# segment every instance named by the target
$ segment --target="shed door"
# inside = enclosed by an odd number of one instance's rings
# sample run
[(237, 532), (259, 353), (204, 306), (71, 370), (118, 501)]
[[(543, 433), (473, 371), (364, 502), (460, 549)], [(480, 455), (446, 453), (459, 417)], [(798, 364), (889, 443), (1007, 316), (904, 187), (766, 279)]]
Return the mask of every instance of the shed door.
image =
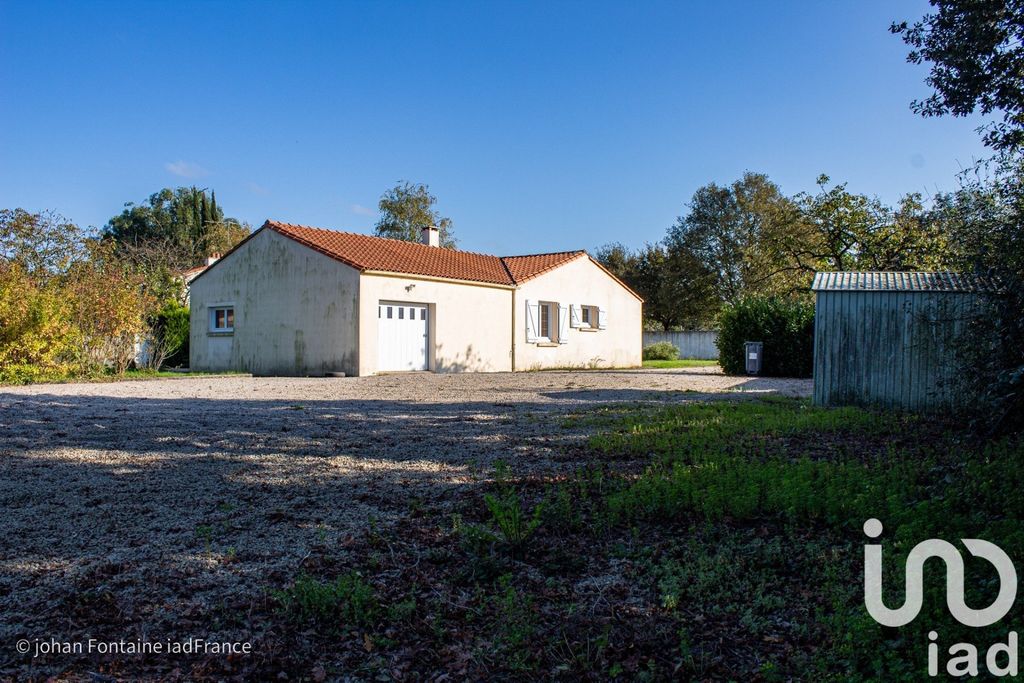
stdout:
[(428, 358), (427, 354), (429, 327), (428, 307), (424, 305), (380, 301), (378, 308), (378, 370), (383, 371), (423, 371), (428, 369)]

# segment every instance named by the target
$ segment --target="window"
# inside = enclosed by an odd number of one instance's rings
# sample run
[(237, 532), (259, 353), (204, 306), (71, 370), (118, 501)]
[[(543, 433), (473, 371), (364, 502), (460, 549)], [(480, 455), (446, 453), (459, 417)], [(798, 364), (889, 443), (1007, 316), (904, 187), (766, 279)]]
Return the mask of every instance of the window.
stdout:
[(599, 308), (595, 306), (582, 305), (581, 308), (581, 327), (598, 328), (599, 326)]
[(210, 332), (221, 333), (233, 332), (234, 326), (234, 311), (233, 306), (219, 306), (210, 308)]
[(552, 331), (557, 329), (557, 321), (558, 311), (557, 304), (542, 301), (539, 305), (539, 336), (541, 340), (550, 342), (557, 337)]

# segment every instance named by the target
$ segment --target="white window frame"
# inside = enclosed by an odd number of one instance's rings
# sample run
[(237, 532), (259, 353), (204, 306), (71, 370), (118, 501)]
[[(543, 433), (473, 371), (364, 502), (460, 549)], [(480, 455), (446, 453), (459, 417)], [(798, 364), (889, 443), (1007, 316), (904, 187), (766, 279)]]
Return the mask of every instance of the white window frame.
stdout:
[[(212, 334), (233, 334), (235, 327), (235, 307), (233, 303), (224, 303), (222, 304), (216, 304), (208, 306), (208, 331)], [(216, 320), (218, 311), (225, 311), (224, 315), (225, 327), (217, 327)], [(228, 318), (227, 311), (231, 311), (231, 319), (232, 323), (230, 326), (226, 326)]]
[(580, 322), (581, 328), (590, 329), (597, 329), (600, 315), (600, 310), (598, 306), (592, 305), (581, 305)]

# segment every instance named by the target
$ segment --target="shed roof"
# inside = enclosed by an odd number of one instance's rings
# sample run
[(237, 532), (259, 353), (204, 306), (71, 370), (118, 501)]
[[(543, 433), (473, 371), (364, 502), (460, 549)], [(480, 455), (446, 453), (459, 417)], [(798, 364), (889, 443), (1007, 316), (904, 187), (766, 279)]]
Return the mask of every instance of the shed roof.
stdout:
[(940, 292), (994, 292), (1000, 290), (997, 281), (991, 278), (969, 274), (946, 272), (905, 272), (883, 271), (866, 272), (850, 271), (816, 272), (811, 288), (814, 291)]

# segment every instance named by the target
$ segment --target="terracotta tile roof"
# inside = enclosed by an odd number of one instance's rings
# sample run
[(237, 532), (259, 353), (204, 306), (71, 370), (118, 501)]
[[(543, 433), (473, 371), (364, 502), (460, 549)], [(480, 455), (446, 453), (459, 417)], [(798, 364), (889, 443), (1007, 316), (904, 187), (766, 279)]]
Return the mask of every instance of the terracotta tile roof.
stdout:
[[(417, 243), (339, 231), (309, 227), (269, 220), (261, 227), (274, 231), (361, 271), (380, 271), (495, 284), (511, 287), (540, 275), (586, 254), (584, 250), (504, 257), (429, 246)], [(637, 298), (642, 301), (638, 295), (595, 260), (591, 260)], [(218, 263), (243, 243), (239, 244), (219, 259)], [(200, 276), (210, 269), (204, 268)]]
[(267, 220), (266, 227), (360, 270), (372, 270), (421, 275), (441, 278), (473, 281), (511, 286), (515, 283), (499, 257), (445, 248), (434, 247), (412, 242), (288, 224)]
[(585, 254), (581, 249), (577, 251), (530, 255), (502, 257), (503, 262), (516, 283), (521, 283), (544, 273)]

